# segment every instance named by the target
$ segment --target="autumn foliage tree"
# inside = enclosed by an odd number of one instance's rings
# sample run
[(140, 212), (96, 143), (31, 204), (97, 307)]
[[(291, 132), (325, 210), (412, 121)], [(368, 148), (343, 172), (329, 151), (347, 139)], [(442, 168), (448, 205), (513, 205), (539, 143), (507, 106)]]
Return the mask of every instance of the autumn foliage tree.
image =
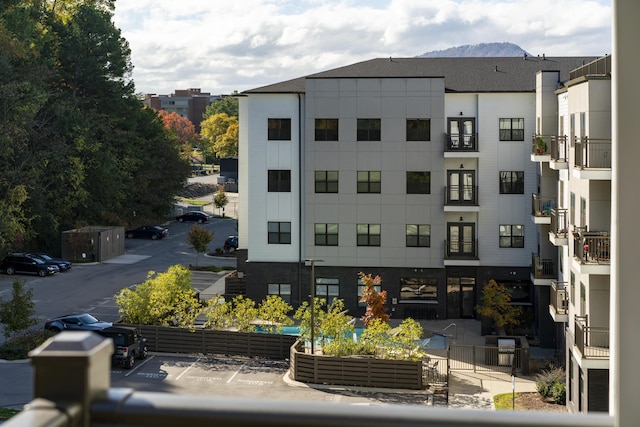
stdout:
[(362, 296), (360, 302), (363, 302), (367, 304), (366, 310), (364, 316), (361, 318), (366, 326), (376, 319), (379, 319), (384, 322), (388, 322), (390, 318), (385, 307), (388, 292), (384, 291), (379, 292), (375, 289), (381, 285), (381, 279), (378, 275), (374, 277), (370, 274), (365, 274), (361, 272), (360, 275), (360, 280), (364, 285)]

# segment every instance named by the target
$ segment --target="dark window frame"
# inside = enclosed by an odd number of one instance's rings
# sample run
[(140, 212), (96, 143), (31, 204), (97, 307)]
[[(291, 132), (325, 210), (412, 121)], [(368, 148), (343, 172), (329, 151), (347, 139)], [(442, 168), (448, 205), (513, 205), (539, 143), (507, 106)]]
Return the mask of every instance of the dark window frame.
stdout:
[(524, 171), (499, 171), (499, 184), (500, 194), (524, 194)]
[(430, 134), (430, 119), (406, 119), (406, 141), (431, 141)]
[[(524, 224), (499, 224), (499, 248), (524, 248), (525, 230)], [(514, 230), (519, 230), (517, 229), (521, 230), (521, 234), (514, 233)]]
[(364, 194), (368, 193), (377, 194), (381, 193), (381, 171), (357, 171), (357, 193), (362, 193)]
[(291, 192), (291, 170), (268, 170), (268, 192)]
[(291, 140), (291, 118), (268, 118), (268, 140)]
[(291, 244), (291, 222), (268, 221), (268, 244)]
[(314, 223), (314, 242), (315, 246), (338, 246), (339, 232), (339, 223)]
[(430, 171), (406, 171), (406, 194), (430, 194)]
[[(499, 141), (524, 141), (524, 118), (499, 118)], [(515, 125), (521, 124), (521, 128), (514, 127), (514, 123)]]
[(357, 141), (381, 141), (381, 119), (357, 119)]
[[(315, 118), (315, 141), (338, 141), (339, 129), (339, 119), (321, 118)], [(335, 125), (334, 127), (330, 125)]]
[(357, 234), (357, 246), (370, 246), (377, 247), (381, 246), (381, 224), (356, 224)]
[(339, 185), (339, 171), (315, 171), (315, 193), (338, 193)]

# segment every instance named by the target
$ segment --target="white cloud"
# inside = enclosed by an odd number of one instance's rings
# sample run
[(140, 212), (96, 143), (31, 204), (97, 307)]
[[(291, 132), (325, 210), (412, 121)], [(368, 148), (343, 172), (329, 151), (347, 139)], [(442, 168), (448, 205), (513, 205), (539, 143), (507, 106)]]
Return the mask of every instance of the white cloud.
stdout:
[(233, 2), (189, 0), (117, 0), (114, 20), (132, 47), (133, 77), (139, 92), (170, 93), (177, 89), (197, 87), (215, 94), (248, 89), (376, 57), (401, 56), (409, 57), (458, 45), (508, 41), (517, 44), (531, 53), (554, 56), (601, 55), (611, 51), (611, 6), (608, 0), (270, 0), (240, 0)]

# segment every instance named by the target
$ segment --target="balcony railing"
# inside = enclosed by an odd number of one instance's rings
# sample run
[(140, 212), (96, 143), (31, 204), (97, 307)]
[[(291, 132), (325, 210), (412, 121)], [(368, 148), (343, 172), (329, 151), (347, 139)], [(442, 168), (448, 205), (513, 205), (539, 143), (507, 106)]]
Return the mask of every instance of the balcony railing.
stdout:
[(536, 253), (532, 253), (532, 271), (535, 279), (556, 279), (555, 267), (555, 263), (553, 259), (543, 258)]
[(610, 354), (609, 347), (609, 328), (588, 326), (588, 318), (585, 316), (575, 317), (575, 345), (584, 358), (601, 358), (608, 359)]
[(550, 217), (552, 212), (555, 206), (555, 198), (545, 197), (538, 194), (532, 194), (532, 209), (531, 214), (537, 217)]
[(559, 282), (554, 280), (551, 282), (550, 297), (550, 304), (554, 309), (555, 313), (560, 315), (564, 315), (568, 314), (568, 309), (569, 305), (568, 294), (566, 287), (566, 282)]
[(610, 237), (608, 232), (587, 232), (577, 226), (573, 232), (574, 240), (574, 256), (579, 260), (581, 264), (610, 264)]
[(551, 210), (551, 227), (550, 231), (554, 234), (556, 238), (568, 238), (568, 210), (564, 208), (555, 208)]
[(444, 134), (445, 145), (444, 152), (478, 152), (478, 134), (476, 133), (474, 134)]
[(575, 147), (574, 154), (574, 159), (575, 167), (579, 169), (611, 169), (611, 156), (612, 150), (611, 139), (598, 139), (586, 137), (574, 137), (574, 143)]
[(113, 346), (111, 341), (89, 332), (62, 332), (32, 353), (32, 363), (34, 367), (34, 400), (20, 413), (4, 423), (2, 427), (61, 427), (118, 426), (122, 427), (163, 426), (207, 426), (318, 427), (322, 426), (341, 427), (367, 426), (376, 427), (399, 425), (410, 427), (426, 426), (437, 427), (614, 427), (614, 418), (606, 414), (587, 414), (581, 415), (527, 411), (452, 410), (447, 408), (401, 405), (369, 406), (334, 403), (217, 397), (191, 396), (157, 392), (139, 392), (129, 388), (110, 388), (110, 369)]
[(445, 186), (445, 200), (444, 202), (445, 206), (478, 206), (478, 186), (466, 185), (462, 186)]
[(454, 260), (478, 260), (478, 240), (453, 240), (449, 241), (445, 240), (445, 259)]

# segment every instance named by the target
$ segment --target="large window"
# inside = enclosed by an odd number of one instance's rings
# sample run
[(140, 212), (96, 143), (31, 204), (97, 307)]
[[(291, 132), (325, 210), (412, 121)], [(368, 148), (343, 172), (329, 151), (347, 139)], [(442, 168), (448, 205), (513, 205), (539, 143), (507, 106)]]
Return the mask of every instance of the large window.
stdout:
[(499, 139), (502, 141), (524, 141), (524, 118), (499, 118)]
[(315, 246), (338, 246), (338, 224), (334, 223), (315, 223)]
[(268, 121), (268, 140), (291, 140), (291, 119), (269, 118)]
[(357, 119), (357, 141), (381, 141), (381, 119)]
[(357, 171), (357, 193), (381, 193), (381, 171)]
[(400, 278), (400, 300), (407, 300), (430, 301), (437, 301), (438, 295), (437, 282), (437, 278)]
[(524, 194), (524, 171), (500, 171), (499, 178), (500, 194)]
[(268, 244), (291, 244), (291, 222), (268, 222)]
[(430, 247), (430, 225), (424, 224), (407, 224), (406, 227), (406, 247)]
[(268, 192), (291, 192), (291, 170), (268, 170)]
[(499, 246), (503, 248), (524, 248), (524, 225), (500, 225), (499, 228), (500, 237)]
[(407, 119), (406, 124), (406, 141), (430, 141), (430, 119)]
[(381, 224), (357, 224), (357, 246), (381, 246)]
[(338, 141), (338, 119), (315, 119), (315, 141)]
[(276, 295), (281, 297), (285, 301), (290, 304), (291, 300), (291, 284), (287, 284), (269, 283), (268, 286), (268, 295)]
[(407, 194), (430, 194), (430, 172), (410, 171), (406, 173), (406, 190)]
[(340, 292), (339, 279), (335, 278), (327, 278), (317, 277), (315, 280), (315, 296), (319, 298), (324, 298), (327, 304), (331, 304), (333, 300), (339, 298)]
[(338, 171), (315, 171), (315, 193), (338, 193), (338, 181), (339, 175)]

